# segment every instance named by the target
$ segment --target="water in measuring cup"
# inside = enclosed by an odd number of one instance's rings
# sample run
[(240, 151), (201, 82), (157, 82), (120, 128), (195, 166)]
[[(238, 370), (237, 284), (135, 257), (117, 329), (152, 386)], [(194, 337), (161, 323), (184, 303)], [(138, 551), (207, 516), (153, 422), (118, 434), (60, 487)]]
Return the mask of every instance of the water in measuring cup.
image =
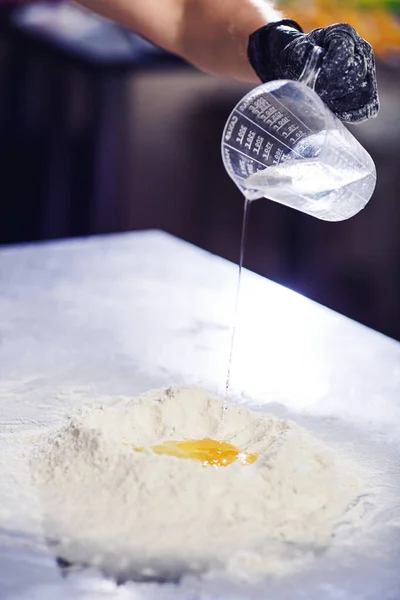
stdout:
[(294, 148), (291, 156), (285, 161), (253, 173), (245, 182), (250, 197), (254, 197), (252, 192), (257, 189), (262, 195), (311, 215), (327, 221), (338, 221), (348, 219), (363, 208), (372, 194), (377, 180), (372, 167), (371, 171), (358, 157), (354, 149), (343, 144), (343, 138), (330, 137), (327, 160), (322, 161), (318, 158), (324, 143), (325, 137), (323, 132), (307, 138)]

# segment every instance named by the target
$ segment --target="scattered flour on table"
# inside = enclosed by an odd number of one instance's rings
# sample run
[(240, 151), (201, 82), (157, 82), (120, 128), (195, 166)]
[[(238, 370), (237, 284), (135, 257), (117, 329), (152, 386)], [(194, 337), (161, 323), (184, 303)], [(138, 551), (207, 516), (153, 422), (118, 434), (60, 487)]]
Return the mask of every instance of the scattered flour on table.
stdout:
[[(305, 556), (330, 544), (338, 526), (357, 520), (357, 500), (366, 489), (355, 464), (295, 424), (269, 415), (253, 412), (238, 404), (229, 404), (222, 438), (244, 451), (259, 454), (254, 464), (243, 466), (237, 463), (224, 468), (203, 467), (200, 462), (156, 454), (148, 447), (166, 440), (217, 438), (222, 414), (223, 400), (211, 396), (202, 388), (176, 387), (154, 391), (113, 406), (96, 406), (82, 410), (59, 429), (43, 434), (36, 447), (31, 462), (35, 481), (44, 507), (44, 528), (56, 554), (69, 561), (95, 564), (110, 574), (141, 579), (174, 578), (186, 572), (199, 573), (222, 571), (240, 577), (250, 577), (284, 573)], [(133, 450), (131, 444), (146, 448), (142, 453)]]

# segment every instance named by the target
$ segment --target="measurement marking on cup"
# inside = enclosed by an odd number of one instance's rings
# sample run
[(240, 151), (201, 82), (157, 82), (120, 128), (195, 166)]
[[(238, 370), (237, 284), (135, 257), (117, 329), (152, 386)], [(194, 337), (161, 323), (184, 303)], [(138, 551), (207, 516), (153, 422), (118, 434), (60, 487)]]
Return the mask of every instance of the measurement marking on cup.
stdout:
[[(243, 113), (235, 109), (236, 113), (237, 112), (255, 126), (261, 130), (280, 144), (284, 146), (291, 152), (292, 152), (301, 158), (303, 158), (303, 156), (286, 144), (284, 142), (262, 127), (256, 122)], [(252, 157), (248, 156), (253, 160), (257, 160)], [(263, 162), (264, 166), (267, 166), (264, 164)]]
[(224, 141), (224, 145), (234, 151), (242, 155), (252, 161), (256, 162), (262, 166), (265, 170), (266, 166), (265, 163), (263, 163), (259, 161), (253, 157), (245, 153), (230, 145), (225, 142)]
[(285, 106), (283, 102), (282, 102), (275, 96), (274, 95), (274, 99), (289, 113), (300, 123), (305, 127), (312, 133), (312, 129), (308, 126), (297, 116), (289, 109)]

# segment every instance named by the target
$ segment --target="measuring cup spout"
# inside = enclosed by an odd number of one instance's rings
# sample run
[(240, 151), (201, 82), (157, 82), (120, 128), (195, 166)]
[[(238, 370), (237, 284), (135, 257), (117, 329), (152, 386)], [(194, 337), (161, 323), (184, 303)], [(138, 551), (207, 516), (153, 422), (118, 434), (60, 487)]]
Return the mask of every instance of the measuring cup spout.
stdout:
[(320, 72), (324, 52), (322, 48), (318, 46), (314, 46), (307, 60), (302, 73), (299, 79), (300, 82), (310, 87), (314, 90), (317, 79)]

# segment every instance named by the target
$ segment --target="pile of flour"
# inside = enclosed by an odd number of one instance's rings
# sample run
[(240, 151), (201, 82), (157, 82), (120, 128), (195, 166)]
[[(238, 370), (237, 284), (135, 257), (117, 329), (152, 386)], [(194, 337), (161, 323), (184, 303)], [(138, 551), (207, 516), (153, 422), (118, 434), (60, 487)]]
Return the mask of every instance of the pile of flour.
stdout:
[[(83, 410), (58, 430), (43, 435), (36, 448), (31, 464), (44, 509), (45, 533), (59, 556), (71, 562), (95, 564), (112, 575), (141, 579), (178, 578), (183, 572), (201, 573), (222, 570), (241, 577), (284, 572), (293, 561), (311, 551), (329, 545), (339, 524), (350, 521), (356, 512), (357, 498), (366, 490), (356, 466), (298, 426), (270, 415), (254, 413), (242, 406), (229, 404), (221, 438), (242, 450), (260, 455), (253, 465), (242, 466), (237, 463), (225, 468), (203, 467), (200, 462), (153, 453), (148, 447), (168, 439), (176, 440), (218, 438), (223, 402), (199, 388), (175, 387), (151, 392), (112, 406), (96, 406)], [(147, 448), (142, 452), (135, 452), (130, 444)]]

